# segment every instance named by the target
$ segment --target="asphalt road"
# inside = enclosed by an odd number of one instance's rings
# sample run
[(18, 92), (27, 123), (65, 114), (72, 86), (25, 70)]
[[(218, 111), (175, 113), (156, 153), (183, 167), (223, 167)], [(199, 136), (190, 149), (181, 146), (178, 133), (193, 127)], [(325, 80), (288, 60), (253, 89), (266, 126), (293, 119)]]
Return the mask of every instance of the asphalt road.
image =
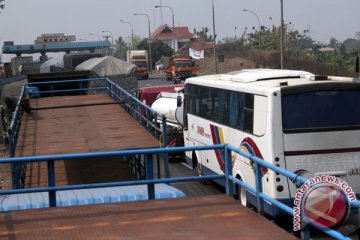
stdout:
[(172, 81), (166, 81), (166, 79), (164, 75), (151, 75), (150, 74), (149, 79), (145, 80), (138, 80), (138, 85), (139, 89), (143, 87), (155, 86), (168, 85), (172, 85), (175, 83)]

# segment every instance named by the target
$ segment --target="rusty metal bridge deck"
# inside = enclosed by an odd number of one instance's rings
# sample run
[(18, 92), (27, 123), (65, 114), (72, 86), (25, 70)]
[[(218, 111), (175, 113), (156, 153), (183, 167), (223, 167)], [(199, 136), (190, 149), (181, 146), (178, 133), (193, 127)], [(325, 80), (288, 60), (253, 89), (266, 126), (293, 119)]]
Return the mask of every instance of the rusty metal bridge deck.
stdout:
[[(70, 153), (76, 153), (143, 148), (159, 147), (158, 141), (138, 123), (132, 119), (130, 115), (117, 104), (108, 96), (104, 94), (96, 94), (94, 95), (50, 97), (31, 100), (32, 112), (23, 114), (16, 152), (16, 156), (33, 156)], [(122, 180), (135, 178), (131, 175), (124, 176), (124, 161), (118, 161), (114, 159), (88, 159), (84, 161), (55, 161), (56, 185), (63, 185)], [(46, 163), (29, 163), (27, 166), (25, 187), (40, 187), (47, 186), (47, 174)]]
[(211, 195), (207, 196), (165, 200), (155, 200), (107, 204), (27, 210), (7, 212), (0, 212), (0, 239), (34, 239), (38, 240), (45, 239), (128, 239), (136, 240), (141, 239), (169, 239), (173, 240), (180, 239), (270, 239), (296, 239), (296, 238), (251, 210), (242, 207), (240, 203), (225, 195)]

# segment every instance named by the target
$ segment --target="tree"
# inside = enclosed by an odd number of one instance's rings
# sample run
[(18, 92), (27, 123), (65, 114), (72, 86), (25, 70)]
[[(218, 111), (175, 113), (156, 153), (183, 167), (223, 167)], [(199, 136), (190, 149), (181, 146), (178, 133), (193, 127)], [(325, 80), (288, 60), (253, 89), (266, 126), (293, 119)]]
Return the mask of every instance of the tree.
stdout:
[(206, 27), (202, 27), (200, 31), (196, 31), (198, 30), (194, 29), (194, 34), (198, 37), (202, 39), (206, 42), (213, 42), (214, 40), (214, 39), (213, 35), (209, 35), (209, 29)]
[(338, 46), (338, 42), (333, 36), (332, 38), (331, 36), (330, 41), (328, 46), (331, 48), (337, 48)]
[(131, 49), (131, 45), (130, 47), (129, 44), (124, 41), (122, 36), (119, 37), (119, 38), (115, 40), (115, 51), (113, 55), (113, 56), (119, 59), (125, 60), (126, 58), (126, 54), (127, 50)]
[[(163, 42), (159, 40), (153, 40), (151, 44), (151, 54), (152, 54), (151, 58), (153, 65), (162, 57), (165, 56), (170, 56), (174, 54), (173, 49)], [(149, 50), (148, 39), (142, 39), (137, 46), (137, 49), (146, 50), (149, 52)]]
[(345, 45), (346, 50), (348, 53), (356, 51), (359, 51), (360, 49), (360, 40), (350, 38), (346, 39), (343, 43), (344, 47)]

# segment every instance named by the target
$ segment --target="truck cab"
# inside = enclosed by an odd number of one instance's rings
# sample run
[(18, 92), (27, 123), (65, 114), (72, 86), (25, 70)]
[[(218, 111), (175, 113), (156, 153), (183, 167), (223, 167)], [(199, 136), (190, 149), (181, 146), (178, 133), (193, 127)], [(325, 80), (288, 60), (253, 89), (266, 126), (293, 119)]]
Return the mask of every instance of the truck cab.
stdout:
[(195, 76), (196, 76), (196, 72), (200, 69), (196, 66), (194, 61), (191, 57), (187, 56), (174, 56), (170, 58), (169, 58), (164, 67), (165, 68), (166, 78), (167, 80), (171, 80), (176, 81), (180, 79), (180, 80), (184, 80), (190, 77)]

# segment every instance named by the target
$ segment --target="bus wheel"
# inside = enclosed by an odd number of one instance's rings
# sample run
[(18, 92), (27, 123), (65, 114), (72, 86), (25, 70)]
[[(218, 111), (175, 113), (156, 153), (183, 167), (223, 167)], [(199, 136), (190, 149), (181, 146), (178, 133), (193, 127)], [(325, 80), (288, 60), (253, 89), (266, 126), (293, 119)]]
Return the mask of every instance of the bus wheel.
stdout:
[[(234, 198), (238, 200), (240, 200), (241, 204), (246, 207), (250, 207), (250, 205), (248, 201), (247, 200), (246, 189), (237, 184), (235, 184)], [(241, 181), (243, 181), (241, 177), (239, 176), (237, 176), (237, 180), (238, 179)]]
[[(192, 160), (193, 168), (196, 172), (198, 176), (202, 176), (201, 165), (200, 165), (196, 156), (195, 152), (193, 152), (192, 155)], [(200, 180), (200, 183), (205, 184), (206, 184), (206, 181), (204, 180)]]

